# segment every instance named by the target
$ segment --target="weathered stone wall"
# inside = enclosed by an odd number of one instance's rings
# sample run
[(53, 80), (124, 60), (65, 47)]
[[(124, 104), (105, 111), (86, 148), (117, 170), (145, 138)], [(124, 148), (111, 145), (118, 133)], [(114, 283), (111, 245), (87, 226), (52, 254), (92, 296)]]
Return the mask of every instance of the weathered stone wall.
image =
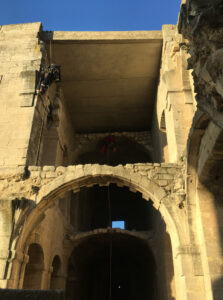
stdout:
[(41, 26), (40, 23), (35, 23), (31, 24), (25, 24), (0, 26), (0, 63), (1, 67), (0, 74), (0, 96), (1, 100), (0, 123), (0, 166), (26, 165), (27, 153), (30, 137), (34, 112), (34, 106), (36, 99), (36, 71), (39, 71), (42, 57), (41, 47), (39, 42), (38, 35)]
[[(103, 171), (105, 170), (105, 174), (112, 175), (114, 169), (114, 175), (118, 172), (137, 173), (153, 181), (154, 183), (163, 188), (170, 194), (174, 192), (184, 193), (184, 172), (183, 166), (176, 164), (140, 163), (138, 164), (128, 164), (124, 166), (111, 167), (91, 164), (85, 165), (80, 165), (64, 167), (60, 166), (59, 167), (49, 166), (40, 167), (36, 166), (30, 166), (27, 170), (23, 167), (17, 168), (4, 168), (0, 169), (0, 183), (1, 199), (13, 199), (15, 198), (22, 199), (23, 197), (35, 200), (39, 190), (51, 182), (55, 179), (60, 179), (62, 175), (66, 178), (73, 174), (76, 176), (81, 172), (85, 173), (90, 172), (103, 175)], [(92, 185), (93, 181), (90, 177), (89, 182), (85, 182), (83, 186)], [(103, 184), (103, 177), (102, 182)]]
[(201, 248), (201, 255), (204, 274), (205, 290), (207, 299), (222, 299), (223, 295), (222, 283), (223, 279), (222, 264), (223, 242), (222, 217), (223, 213), (222, 206), (222, 188), (223, 184), (222, 169), (223, 164), (222, 119), (222, 101), (223, 97), (222, 88), (223, 84), (222, 69), (223, 46), (222, 42), (223, 26), (223, 2), (218, 0), (208, 1), (188, 0), (182, 5), (180, 15), (178, 27), (180, 32), (187, 41), (186, 43), (189, 51), (190, 57), (188, 61), (188, 68), (193, 69), (194, 84), (198, 109), (193, 122), (188, 143), (188, 204), (192, 207), (197, 207), (196, 214), (191, 208), (191, 223), (193, 223), (193, 229), (199, 232), (198, 237)]
[[(30, 161), (35, 165), (35, 164), (43, 166), (46, 165), (56, 165), (54, 166), (63, 165), (67, 165), (72, 162), (73, 158), (74, 141), (75, 141), (73, 130), (70, 119), (70, 116), (64, 101), (63, 95), (63, 91), (59, 84), (52, 84), (44, 95), (45, 96), (39, 95), (39, 100), (37, 104), (38, 109), (38, 115), (34, 120), (34, 126), (38, 128), (38, 124), (41, 124), (41, 129), (39, 126), (39, 132), (43, 132), (42, 133), (36, 143), (34, 143), (35, 135), (32, 134), (31, 137), (30, 147), (34, 147), (33, 153), (30, 157)], [(37, 148), (33, 146), (37, 144), (39, 148), (38, 154), (35, 150)]]
[[(208, 161), (213, 159), (213, 151), (219, 136), (221, 133), (221, 128), (220, 128), (212, 122), (210, 122), (207, 127), (201, 139), (200, 147), (199, 152), (199, 157), (197, 169), (197, 173), (199, 177), (205, 176), (206, 172), (206, 176), (208, 176), (207, 168), (205, 173), (204, 168), (206, 167)], [(213, 164), (215, 163), (214, 161)]]
[(223, 82), (222, 67), (223, 45), (222, 41), (223, 33), (223, 20), (222, 16), (223, 12), (223, 5), (221, 0), (205, 1), (188, 0), (182, 5), (179, 20), (179, 31), (189, 42), (189, 53), (191, 57), (188, 62), (188, 67), (193, 69), (193, 73), (196, 96), (196, 99), (198, 103), (198, 108), (209, 115), (212, 120), (222, 128), (222, 110), (223, 106), (222, 102), (223, 94)]
[[(0, 54), (0, 63), (1, 67), (0, 76), (0, 92), (1, 102), (0, 125), (0, 166), (20, 166), (29, 164), (36, 165), (50, 164), (59, 165), (68, 164), (71, 156), (70, 151), (73, 140), (73, 130), (69, 119), (69, 115), (64, 102), (62, 89), (54, 84), (43, 94), (39, 92), (40, 69), (47, 66), (49, 62), (46, 54), (44, 42), (39, 39), (39, 33), (42, 31), (40, 23), (29, 23), (31, 24), (8, 25), (0, 27), (0, 39), (1, 43)], [(53, 152), (48, 156), (49, 150)], [(49, 122), (49, 118), (52, 118), (52, 122)], [(52, 117), (48, 115), (52, 113)]]
[[(30, 243), (39, 242), (47, 245), (46, 260), (48, 262), (44, 271), (46, 282), (49, 277), (49, 263), (51, 263), (53, 255), (52, 246), (56, 244), (48, 240), (46, 243), (46, 235), (40, 236), (40, 232), (53, 226), (54, 218), (57, 214), (53, 207), (57, 203), (57, 199), (63, 198), (65, 193), (70, 190), (78, 191), (82, 187), (89, 187), (95, 184), (104, 185), (115, 183), (119, 186), (127, 186), (133, 192), (140, 191), (144, 199), (152, 199), (154, 207), (159, 210), (167, 226), (167, 230), (170, 234), (173, 254), (175, 278), (176, 286), (181, 286), (181, 288), (176, 289), (177, 299), (185, 299), (183, 295), (188, 293), (188, 299), (194, 295), (203, 297), (203, 289), (202, 284), (199, 278), (202, 278), (202, 269), (199, 262), (199, 248), (188, 235), (187, 210), (185, 199), (184, 166), (175, 164), (162, 164), (137, 164), (113, 167), (100, 165), (82, 165), (63, 167), (46, 166), (42, 168), (37, 166), (31, 167), (25, 173), (23, 168), (17, 169), (17, 174), (15, 177), (15, 169), (1, 169), (2, 178), (1, 197), (11, 203), (17, 198), (16, 210), (14, 216), (14, 222), (16, 225), (11, 236), (12, 242), (7, 244), (5, 253), (7, 254), (3, 259), (8, 265), (5, 279), (0, 282), (2, 286), (9, 284), (15, 288), (18, 283), (18, 276), (21, 265), (25, 266), (27, 262), (24, 255), (24, 246), (27, 247)], [(40, 223), (43, 219), (45, 213), (49, 222)], [(182, 283), (186, 287), (182, 289)], [(0, 212), (5, 215), (6, 211)], [(9, 207), (7, 213), (11, 211)], [(182, 281), (182, 276), (186, 279)], [(4, 263), (2, 268), (5, 270)], [(56, 248), (60, 252), (57, 245)]]
[[(194, 112), (194, 103), (193, 92), (190, 81), (190, 72), (186, 70), (186, 60), (188, 55), (184, 49), (180, 46), (183, 41), (181, 37), (177, 32), (176, 26), (172, 25), (164, 25), (162, 30), (163, 34), (163, 45), (162, 62), (160, 74), (160, 79), (158, 88), (156, 110), (158, 126), (160, 131), (166, 131), (168, 152), (164, 148), (164, 153), (165, 161), (176, 162), (185, 154), (186, 143)], [(156, 131), (155, 135), (160, 135), (160, 132)]]
[[(41, 289), (52, 289), (53, 263), (54, 258), (58, 256), (60, 267), (57, 274), (57, 289), (65, 290), (66, 284), (66, 263), (67, 255), (65, 256), (66, 252), (64, 249), (64, 243), (63, 243), (69, 227), (69, 219), (67, 220), (66, 216), (62, 215), (61, 211), (58, 206), (58, 201), (55, 201), (55, 205), (47, 210), (44, 214), (44, 218), (35, 228), (31, 234), (25, 245), (24, 250), (25, 256), (27, 260), (23, 265), (22, 270), (23, 271), (15, 270), (12, 271), (13, 276), (11, 276), (8, 283), (8, 287), (19, 287), (24, 288), (24, 275), (26, 271), (26, 267), (28, 262), (28, 251), (31, 244), (36, 244), (40, 245), (43, 251), (44, 260), (41, 272), (42, 272), (42, 276)], [(15, 273), (20, 273), (19, 277), (14, 276)], [(33, 283), (28, 282), (32, 287)]]

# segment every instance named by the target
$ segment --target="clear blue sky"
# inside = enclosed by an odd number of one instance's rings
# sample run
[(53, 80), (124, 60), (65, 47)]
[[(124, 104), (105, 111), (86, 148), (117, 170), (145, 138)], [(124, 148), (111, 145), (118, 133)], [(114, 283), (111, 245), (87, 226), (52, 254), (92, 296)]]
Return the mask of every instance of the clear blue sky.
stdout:
[(0, 0), (0, 25), (41, 21), (45, 30), (93, 31), (120, 30), (160, 30), (162, 24), (176, 24), (180, 6), (181, 0), (62, 0), (58, 1), (46, 0)]

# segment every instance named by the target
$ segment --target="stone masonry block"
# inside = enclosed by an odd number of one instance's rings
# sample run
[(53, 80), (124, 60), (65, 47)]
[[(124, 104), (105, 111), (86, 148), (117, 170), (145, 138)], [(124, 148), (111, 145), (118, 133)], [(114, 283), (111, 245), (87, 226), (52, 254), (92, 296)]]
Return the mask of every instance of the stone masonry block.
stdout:
[(69, 166), (66, 168), (67, 172), (75, 172), (76, 170), (76, 166)]
[(174, 178), (175, 177), (171, 174), (159, 174), (158, 177), (159, 179), (170, 180)]
[(66, 168), (62, 166), (60, 166), (56, 168), (57, 177), (58, 176), (59, 176), (65, 173), (66, 172)]
[(53, 166), (44, 166), (43, 169), (43, 171), (48, 172), (46, 171), (54, 172), (55, 171), (55, 167)]
[(46, 176), (44, 177), (49, 178), (56, 178), (57, 177), (57, 173), (55, 172), (48, 171), (47, 173), (46, 171)]
[(162, 186), (167, 186), (168, 185), (168, 181), (166, 180), (158, 180), (157, 182), (159, 186), (164, 187)]

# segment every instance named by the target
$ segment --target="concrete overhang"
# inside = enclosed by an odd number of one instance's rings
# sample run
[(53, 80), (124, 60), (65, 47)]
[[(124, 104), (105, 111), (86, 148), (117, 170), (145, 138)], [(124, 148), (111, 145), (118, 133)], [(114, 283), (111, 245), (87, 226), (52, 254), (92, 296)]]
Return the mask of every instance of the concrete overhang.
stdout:
[(42, 38), (46, 43), (48, 54), (52, 62), (61, 66), (62, 76), (62, 80), (61, 85), (63, 89), (64, 97), (69, 110), (75, 131), (80, 133), (114, 131), (132, 131), (149, 130), (151, 127), (153, 112), (159, 74), (162, 46), (162, 31), (140, 31), (138, 32), (42, 32)]

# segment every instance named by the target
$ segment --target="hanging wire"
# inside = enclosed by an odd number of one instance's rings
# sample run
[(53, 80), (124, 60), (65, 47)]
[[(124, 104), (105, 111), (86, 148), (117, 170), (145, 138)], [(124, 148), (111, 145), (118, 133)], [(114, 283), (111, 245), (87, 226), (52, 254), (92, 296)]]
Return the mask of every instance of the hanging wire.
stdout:
[[(113, 299), (112, 298), (112, 245), (112, 229), (111, 231), (112, 226), (112, 222), (111, 205), (110, 189), (110, 185), (109, 184), (107, 189), (108, 207), (108, 215), (109, 219), (110, 235), (109, 255), (109, 290), (109, 300)], [(110, 160), (110, 149), (108, 146), (107, 151), (107, 164), (109, 164)]]
[[(109, 258), (109, 265), (110, 275), (109, 292), (109, 299), (111, 300), (112, 298), (112, 231), (110, 231), (110, 237)], [(111, 205), (110, 192), (110, 188), (108, 185), (108, 197), (109, 213), (109, 227), (112, 228), (111, 211)]]

